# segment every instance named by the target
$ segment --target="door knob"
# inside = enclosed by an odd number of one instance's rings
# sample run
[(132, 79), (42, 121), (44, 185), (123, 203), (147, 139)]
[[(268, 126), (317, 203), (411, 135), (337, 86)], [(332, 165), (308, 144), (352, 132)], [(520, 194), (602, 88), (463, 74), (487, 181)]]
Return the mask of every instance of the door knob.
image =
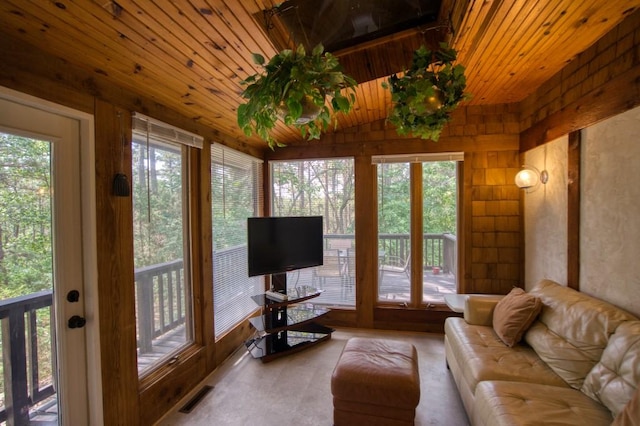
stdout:
[(77, 315), (75, 315), (68, 319), (68, 327), (72, 329), (84, 327), (86, 323), (86, 319)]
[(67, 294), (67, 298), (68, 302), (73, 303), (78, 302), (80, 294), (78, 290), (72, 290)]

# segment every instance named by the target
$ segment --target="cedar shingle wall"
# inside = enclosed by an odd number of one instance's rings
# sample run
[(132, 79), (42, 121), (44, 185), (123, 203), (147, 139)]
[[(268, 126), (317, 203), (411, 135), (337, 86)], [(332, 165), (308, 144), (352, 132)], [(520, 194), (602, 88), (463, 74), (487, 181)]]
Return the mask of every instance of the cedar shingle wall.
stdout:
[[(541, 86), (520, 104), (521, 129), (527, 129), (556, 113), (568, 110), (573, 111), (574, 119), (589, 120), (589, 116), (580, 118), (588, 108), (576, 107), (586, 99), (593, 98), (601, 102), (621, 94), (605, 88), (607, 83), (616, 78), (624, 78), (624, 74), (637, 67), (640, 60), (640, 13), (634, 13), (585, 51), (578, 55), (559, 72)], [(581, 128), (607, 117), (607, 111), (594, 111), (587, 113), (594, 116), (588, 124), (579, 123)], [(633, 85), (626, 85), (626, 90), (634, 91)], [(550, 135), (549, 141), (560, 135)], [(574, 129), (559, 132), (565, 134)]]
[(466, 241), (470, 246), (471, 259), (467, 259), (466, 288), (467, 292), (488, 293), (507, 293), (511, 287), (519, 285), (521, 273), (521, 235), (520, 190), (514, 185), (514, 178), (520, 167), (518, 151), (486, 151), (471, 153), (471, 192), (470, 196), (471, 204), (471, 238)]

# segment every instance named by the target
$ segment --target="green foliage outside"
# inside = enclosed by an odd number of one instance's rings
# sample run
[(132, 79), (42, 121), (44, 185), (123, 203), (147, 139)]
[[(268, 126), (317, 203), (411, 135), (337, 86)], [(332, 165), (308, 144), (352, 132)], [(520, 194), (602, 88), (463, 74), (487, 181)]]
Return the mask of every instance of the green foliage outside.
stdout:
[(273, 216), (303, 216), (320, 215), (324, 217), (324, 234), (353, 234), (355, 230), (355, 193), (354, 188), (355, 180), (353, 160), (339, 160), (310, 160), (272, 163), (273, 190), (272, 197)]
[(183, 258), (184, 249), (183, 226), (183, 208), (186, 204), (183, 191), (183, 169), (181, 149), (162, 145), (151, 144), (147, 152), (146, 144), (134, 139), (132, 146), (133, 180), (132, 184), (133, 199), (134, 266), (140, 268)]
[(51, 184), (50, 167), (50, 142), (41, 141), (0, 133), (0, 300), (48, 289), (52, 287), (52, 260), (51, 205), (50, 188)]
[(246, 244), (246, 233), (237, 231), (246, 228), (247, 217), (255, 216), (254, 186), (255, 176), (254, 166), (248, 167), (236, 167), (213, 162), (212, 167), (212, 214), (214, 251)]
[[(296, 215), (324, 215), (325, 234), (349, 234), (355, 232), (355, 196), (354, 187), (355, 181), (353, 160), (311, 160), (284, 162), (276, 162), (272, 164), (273, 193), (273, 214), (279, 216)], [(451, 161), (422, 163), (423, 173), (423, 187), (424, 233), (456, 233), (456, 163)], [(378, 166), (378, 196), (379, 230), (382, 233), (410, 234), (410, 175), (408, 163), (388, 163)]]
[[(45, 290), (51, 290), (53, 282), (51, 211), (51, 146), (49, 142), (0, 133), (0, 301)], [(38, 363), (40, 384), (43, 386), (52, 381), (51, 332), (51, 312), (49, 308), (36, 310), (36, 330), (38, 341)], [(3, 364), (0, 362), (0, 405), (4, 406), (4, 379)], [(0, 350), (2, 350), (2, 340), (0, 340)]]
[[(443, 161), (439, 162), (422, 162), (423, 190), (423, 232), (433, 234), (456, 233), (456, 163), (452, 161)], [(379, 165), (378, 170), (378, 216), (380, 233), (401, 234), (408, 234), (410, 230), (410, 165), (406, 163), (388, 163)]]
[(457, 196), (456, 171), (456, 163), (452, 161), (442, 161), (440, 162), (428, 162), (422, 163), (423, 173), (423, 229), (424, 233), (429, 233), (440, 234), (445, 233), (456, 234), (456, 200)]

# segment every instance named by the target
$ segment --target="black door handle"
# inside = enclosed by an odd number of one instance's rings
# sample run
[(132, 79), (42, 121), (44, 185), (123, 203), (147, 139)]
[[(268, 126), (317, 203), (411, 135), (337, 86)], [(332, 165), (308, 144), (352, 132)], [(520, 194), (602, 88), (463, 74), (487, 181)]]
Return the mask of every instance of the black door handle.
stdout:
[(86, 323), (86, 319), (77, 315), (75, 315), (68, 319), (68, 327), (72, 329), (84, 327)]
[(71, 290), (67, 295), (67, 301), (71, 303), (75, 303), (79, 301), (79, 298), (80, 294), (78, 290)]

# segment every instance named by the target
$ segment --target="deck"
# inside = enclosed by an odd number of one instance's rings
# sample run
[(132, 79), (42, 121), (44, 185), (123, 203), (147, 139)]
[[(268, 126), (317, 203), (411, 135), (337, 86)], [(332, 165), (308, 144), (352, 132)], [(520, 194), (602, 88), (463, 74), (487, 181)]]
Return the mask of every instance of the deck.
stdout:
[[(322, 295), (309, 301), (315, 304), (320, 304), (330, 307), (346, 307), (355, 305), (355, 294), (352, 279), (347, 275), (323, 278), (321, 282), (316, 276), (315, 279), (313, 267), (288, 274), (288, 284), (289, 288), (299, 285), (312, 285), (322, 290)], [(154, 339), (152, 352), (138, 355), (138, 372), (143, 372), (153, 365), (158, 359), (165, 358), (186, 342), (185, 325), (181, 325), (176, 328)], [(434, 304), (444, 303), (444, 295), (456, 292), (456, 280), (453, 274), (440, 271), (434, 274), (431, 269), (423, 273), (423, 303)], [(396, 302), (401, 305), (409, 301), (409, 294), (410, 284), (408, 275), (404, 273), (387, 273), (382, 275), (379, 297), (380, 303)], [(238, 294), (236, 298), (250, 298), (251, 294)], [(231, 299), (228, 303), (235, 303)]]
[[(288, 286), (303, 285), (309, 285), (323, 290), (322, 295), (314, 299), (312, 303), (323, 304), (330, 306), (353, 306), (355, 302), (355, 295), (353, 283), (353, 278), (345, 275), (320, 279), (313, 277), (313, 267), (288, 274)], [(431, 269), (423, 273), (423, 303), (444, 303), (444, 294), (456, 293), (456, 280), (453, 274), (440, 271), (434, 274)], [(378, 292), (380, 302), (387, 302), (391, 301), (406, 302), (410, 301), (410, 281), (408, 275), (404, 273), (387, 273), (382, 275)]]

